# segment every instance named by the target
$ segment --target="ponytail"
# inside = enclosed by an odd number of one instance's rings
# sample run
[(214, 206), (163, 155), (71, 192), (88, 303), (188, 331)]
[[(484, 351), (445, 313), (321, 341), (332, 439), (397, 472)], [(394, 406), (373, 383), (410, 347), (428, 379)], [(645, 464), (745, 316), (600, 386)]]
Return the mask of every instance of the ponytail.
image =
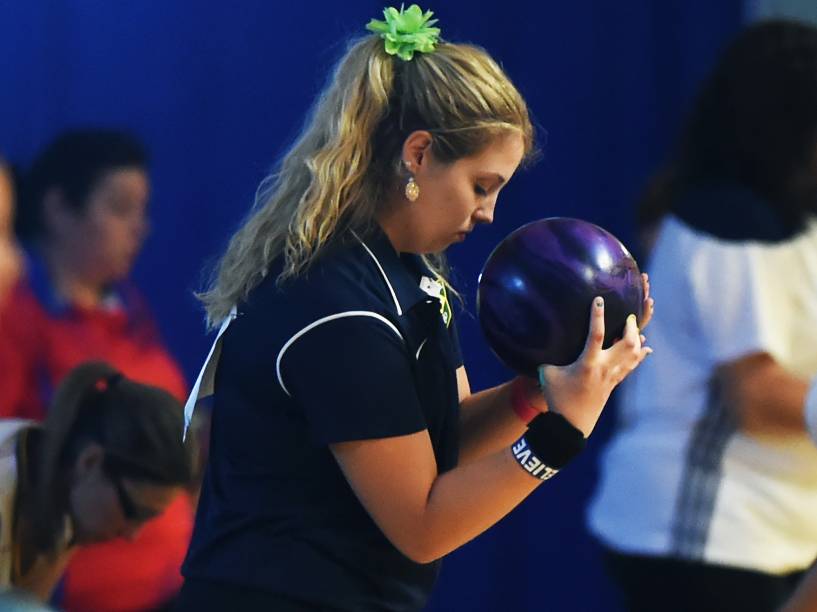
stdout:
[(354, 43), (339, 63), (325, 91), (319, 96), (302, 135), (280, 162), (280, 168), (262, 183), (251, 215), (232, 238), (211, 279), (209, 289), (197, 295), (206, 307), (208, 326), (215, 327), (267, 275), (274, 260), (282, 258), (278, 281), (301, 274), (329, 242), (353, 229), (364, 234), (372, 225), (399, 177), (401, 147), (409, 132), (422, 129), (432, 133), (432, 150), (445, 164), (476, 153), (500, 133), (517, 132), (523, 136), (526, 155), (533, 151), (533, 130), (524, 100), (496, 62), (480, 47), (442, 42), (431, 53), (416, 54), (410, 62), (388, 55), (379, 36), (368, 36)]
[(89, 443), (99, 444), (109, 458), (115, 460), (119, 473), (132, 479), (170, 486), (185, 486), (191, 478), (190, 458), (182, 442), (183, 419), (181, 406), (171, 395), (161, 389), (131, 381), (106, 363), (90, 362), (79, 366), (70, 372), (58, 388), (41, 429), (39, 443), (34, 450), (33, 486), (26, 509), (26, 516), (31, 518), (32, 533), (37, 549), (48, 553), (53, 552), (63, 530), (69, 491), (68, 475), (78, 456)]

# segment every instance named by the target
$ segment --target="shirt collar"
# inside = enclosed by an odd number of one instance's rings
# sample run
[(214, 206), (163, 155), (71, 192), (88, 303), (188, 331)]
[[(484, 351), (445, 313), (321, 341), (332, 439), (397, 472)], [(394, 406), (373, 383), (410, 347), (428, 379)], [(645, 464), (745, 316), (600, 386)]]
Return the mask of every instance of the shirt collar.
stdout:
[(421, 257), (411, 254), (399, 254), (393, 246), (385, 233), (378, 225), (362, 235), (355, 233), (355, 238), (363, 245), (367, 256), (371, 258), (385, 282), (395, 306), (398, 315), (401, 316), (417, 304), (429, 300), (429, 295), (420, 288), (419, 284), (421, 276), (435, 277), (424, 263)]
[[(49, 275), (43, 258), (32, 245), (25, 245), (24, 252), (26, 271), (26, 282), (42, 307), (49, 313), (55, 316), (67, 315), (72, 309), (72, 304), (57, 293)], [(99, 308), (105, 312), (129, 311), (120, 283), (109, 288)]]

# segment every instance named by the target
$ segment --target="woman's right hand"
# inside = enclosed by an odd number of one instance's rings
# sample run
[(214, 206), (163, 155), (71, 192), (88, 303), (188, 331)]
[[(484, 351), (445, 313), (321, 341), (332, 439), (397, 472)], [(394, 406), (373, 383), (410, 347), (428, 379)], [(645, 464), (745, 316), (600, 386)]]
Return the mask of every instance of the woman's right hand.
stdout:
[(575, 363), (565, 366), (539, 365), (542, 388), (550, 410), (561, 414), (587, 437), (591, 434), (613, 389), (621, 382), (652, 352), (651, 348), (644, 346), (645, 338), (640, 334), (634, 314), (628, 317), (622, 339), (607, 349), (602, 348), (605, 334), (604, 321), (604, 303), (602, 297), (596, 297), (593, 303), (588, 336), (584, 350)]

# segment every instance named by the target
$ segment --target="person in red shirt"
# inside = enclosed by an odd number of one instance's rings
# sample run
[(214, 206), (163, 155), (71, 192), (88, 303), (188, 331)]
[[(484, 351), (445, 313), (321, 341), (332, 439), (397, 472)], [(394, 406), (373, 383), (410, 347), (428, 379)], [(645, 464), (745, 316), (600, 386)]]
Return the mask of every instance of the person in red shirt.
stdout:
[[(0, 158), (0, 330), (3, 326), (4, 305), (18, 281), (22, 270), (22, 257), (13, 230), (15, 199), (14, 181), (9, 167)], [(14, 359), (0, 359), (2, 368), (0, 379), (5, 383), (0, 398), (0, 416), (7, 414), (2, 408), (8, 399), (21, 397), (24, 391), (21, 361)], [(0, 347), (0, 355), (13, 356), (13, 348), (9, 347)]]
[[(88, 360), (104, 360), (133, 380), (163, 388), (181, 401), (188, 391), (182, 372), (163, 344), (146, 302), (127, 278), (146, 236), (149, 189), (146, 154), (141, 144), (128, 134), (112, 130), (84, 129), (63, 133), (44, 149), (25, 176), (16, 227), (24, 246), (24, 273), (5, 299), (0, 296), (0, 385), (5, 390), (0, 398), (0, 416), (42, 420), (55, 387), (72, 368)], [(68, 610), (154, 610), (173, 598), (181, 584), (179, 569), (190, 535), (193, 514), (189, 497), (180, 495), (162, 516), (148, 524), (132, 541), (118, 540), (81, 550), (70, 563), (62, 588), (60, 606)]]

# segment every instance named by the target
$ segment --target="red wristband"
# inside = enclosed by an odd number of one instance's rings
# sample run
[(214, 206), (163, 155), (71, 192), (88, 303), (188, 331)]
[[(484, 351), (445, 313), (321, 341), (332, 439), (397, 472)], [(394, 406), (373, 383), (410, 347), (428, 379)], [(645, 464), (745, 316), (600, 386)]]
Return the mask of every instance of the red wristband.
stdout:
[(516, 414), (523, 422), (528, 423), (541, 413), (529, 401), (527, 396), (531, 381), (523, 377), (518, 377), (512, 382), (511, 397), (511, 407)]

